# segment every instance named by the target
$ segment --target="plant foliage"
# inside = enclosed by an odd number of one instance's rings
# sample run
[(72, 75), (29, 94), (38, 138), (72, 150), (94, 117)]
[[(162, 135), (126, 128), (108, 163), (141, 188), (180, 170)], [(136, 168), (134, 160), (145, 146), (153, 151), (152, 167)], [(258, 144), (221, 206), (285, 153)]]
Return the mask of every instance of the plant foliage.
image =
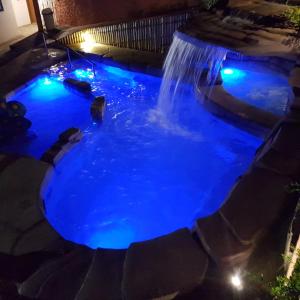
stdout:
[(285, 11), (284, 15), (288, 20), (291, 23), (296, 27), (299, 29), (300, 27), (300, 7), (292, 7), (294, 8), (289, 8), (289, 9)]
[(289, 279), (287, 277), (283, 276), (278, 276), (275, 281), (275, 282), (271, 284), (271, 294), (275, 300), (299, 300), (300, 290), (300, 261), (299, 257), (300, 253), (299, 253), (297, 262), (296, 263), (293, 274), (292, 275)]
[(204, 3), (205, 8), (209, 10), (210, 9), (211, 9), (217, 4), (219, 0), (202, 0), (203, 5)]

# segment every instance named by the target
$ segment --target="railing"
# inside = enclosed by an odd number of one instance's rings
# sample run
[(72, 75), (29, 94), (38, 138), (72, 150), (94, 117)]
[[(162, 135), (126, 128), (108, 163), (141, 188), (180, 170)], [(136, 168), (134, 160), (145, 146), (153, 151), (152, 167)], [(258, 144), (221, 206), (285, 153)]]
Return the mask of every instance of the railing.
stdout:
[(86, 56), (75, 50), (66, 46), (65, 46), (67, 53), (69, 63), (72, 68), (72, 62), (71, 58), (70, 51), (72, 52), (83, 59), (85, 61), (91, 65), (92, 71), (94, 76), (96, 76), (96, 69), (95, 71), (96, 64), (90, 60), (86, 58)]
[[(71, 52), (80, 57), (86, 62), (91, 65), (92, 71), (95, 77), (96, 73), (96, 69), (95, 71), (96, 65), (93, 61), (89, 60), (86, 56), (62, 43), (61, 42), (61, 41), (56, 39), (50, 38), (55, 41), (55, 42), (58, 46), (63, 48), (66, 50), (69, 63), (71, 68), (73, 66), (71, 57), (70, 52)], [(48, 52), (47, 40), (46, 35), (47, 37), (46, 33), (43, 33), (43, 38), (45, 50)]]
[(145, 51), (164, 53), (168, 48), (172, 42), (173, 34), (177, 29), (185, 25), (189, 19), (198, 14), (200, 9), (195, 8), (175, 14), (151, 17), (132, 21), (117, 23), (119, 24), (99, 25), (92, 26), (94, 27), (82, 29), (62, 38), (61, 42), (67, 45), (77, 44), (85, 41), (85, 34), (88, 33), (93, 39), (97, 43), (109, 45), (124, 48), (128, 48)]

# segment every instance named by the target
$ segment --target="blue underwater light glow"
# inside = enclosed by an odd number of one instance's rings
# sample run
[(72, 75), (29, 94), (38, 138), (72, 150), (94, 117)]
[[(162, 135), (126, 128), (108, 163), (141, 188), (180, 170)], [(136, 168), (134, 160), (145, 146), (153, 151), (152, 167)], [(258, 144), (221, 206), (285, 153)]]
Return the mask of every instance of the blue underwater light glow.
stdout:
[(57, 164), (54, 174), (44, 195), (46, 216), (54, 228), (66, 239), (95, 248), (101, 247), (118, 249), (128, 247), (130, 243), (149, 239), (166, 234), (183, 227), (191, 227), (196, 218), (214, 213), (220, 206), (239, 175), (243, 174), (248, 167), (261, 140), (216, 118), (204, 109), (195, 98), (193, 91), (189, 86), (185, 86), (179, 99), (181, 104), (180, 126), (173, 124), (162, 124), (157, 121), (155, 112), (161, 79), (140, 73), (127, 71), (99, 64), (96, 77), (91, 80), (94, 96), (106, 95), (106, 111), (101, 126), (94, 126), (90, 113), (91, 102), (83, 96), (65, 88), (62, 82), (51, 76), (51, 85), (44, 84), (45, 77), (39, 77), (28, 87), (15, 94), (11, 100), (21, 100), (28, 109), (27, 117), (32, 121), (31, 133), (33, 137), (15, 146), (19, 153), (31, 154), (38, 158), (54, 143), (61, 132), (71, 127), (81, 128), (85, 137)]
[(43, 83), (45, 84), (43, 85), (51, 85), (52, 81), (51, 83), (51, 80), (47, 77), (45, 78)]
[(222, 70), (223, 74), (226, 75), (232, 75), (234, 73), (233, 69), (226, 68)]
[(273, 113), (277, 115), (283, 115), (286, 111), (289, 100), (292, 96), (292, 91), (286, 77), (262, 65), (255, 62), (243, 61), (229, 61), (231, 60), (225, 62), (225, 66), (221, 71), (224, 89), (238, 99), (259, 108)]
[(246, 73), (242, 70), (240, 70), (236, 68), (223, 68), (221, 71), (222, 79), (225, 81), (232, 81), (239, 80), (246, 76)]

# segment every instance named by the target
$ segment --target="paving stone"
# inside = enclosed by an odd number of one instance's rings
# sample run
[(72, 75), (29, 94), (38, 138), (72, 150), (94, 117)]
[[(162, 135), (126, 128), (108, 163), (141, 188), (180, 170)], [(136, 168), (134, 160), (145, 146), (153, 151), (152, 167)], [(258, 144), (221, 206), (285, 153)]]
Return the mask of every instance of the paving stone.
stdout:
[(110, 250), (100, 249), (95, 251), (92, 263), (80, 290), (77, 295), (76, 300), (95, 300), (99, 299), (100, 294), (102, 300), (122, 300), (121, 283), (123, 272), (123, 266), (125, 258), (126, 250)]
[(19, 283), (23, 282), (27, 279), (43, 264), (58, 255), (48, 252), (35, 252), (25, 255), (17, 256), (0, 253), (0, 266), (1, 264), (0, 273), (0, 278), (13, 281)]
[(300, 68), (294, 68), (291, 72), (289, 79), (289, 83), (291, 86), (300, 88)]
[(4, 171), (5, 168), (9, 166), (9, 165), (13, 163), (20, 158), (20, 156), (12, 154), (0, 154), (0, 173)]
[(0, 222), (6, 223), (15, 228), (22, 231), (26, 230), (36, 223), (42, 220), (44, 217), (40, 208), (41, 200), (40, 192), (43, 184), (50, 172), (52, 171), (50, 165), (31, 158), (21, 158), (8, 166), (0, 175)]
[[(90, 255), (90, 250), (85, 247), (78, 246), (78, 248), (73, 251), (69, 254), (63, 255), (59, 258), (55, 259), (44, 264), (33, 274), (25, 281), (19, 286), (19, 294), (31, 298), (37, 298), (39, 294), (42, 290), (42, 288), (51, 277), (54, 273), (55, 274), (59, 273), (67, 264), (70, 264), (75, 261), (81, 256)], [(55, 287), (56, 292), (60, 292), (56, 289)]]
[[(228, 49), (232, 49), (246, 55), (259, 56), (279, 56), (292, 58), (297, 53), (297, 47), (291, 47), (291, 44), (294, 42), (291, 38), (287, 44), (287, 40), (288, 35), (297, 33), (295, 32), (297, 31), (283, 28), (275, 28), (254, 24), (251, 21), (247, 22), (228, 17), (226, 18), (214, 15), (214, 16), (206, 21), (203, 21), (204, 16), (198, 16), (193, 18), (193, 20), (183, 31), (203, 41), (211, 43)], [(246, 35), (246, 38), (241, 38), (242, 34)]]
[(293, 103), (291, 104), (295, 106), (295, 107), (300, 109), (300, 96), (296, 97), (295, 96)]
[(300, 99), (300, 88), (298, 87), (293, 87), (293, 92), (296, 98), (297, 97), (298, 98), (299, 97)]
[(213, 215), (205, 218), (198, 219), (196, 222), (196, 231), (201, 242), (206, 251), (207, 251), (213, 260), (217, 263), (219, 267), (224, 268), (236, 269), (241, 268), (247, 264), (248, 259), (251, 254), (253, 249), (252, 245), (247, 245), (242, 244), (232, 232), (224, 220), (219, 213)]
[(30, 229), (20, 235), (12, 250), (12, 255), (21, 255), (29, 253), (34, 252), (40, 251), (48, 247), (52, 242), (61, 238), (59, 234), (50, 226), (46, 220), (45, 220), (35, 225)]
[(276, 149), (279, 152), (284, 154), (295, 158), (300, 159), (300, 138), (299, 140), (300, 132), (300, 124), (297, 122), (283, 122), (280, 127), (272, 142), (272, 148)]
[(14, 228), (10, 227), (6, 224), (0, 223), (0, 253), (8, 254), (11, 253), (11, 250), (14, 245), (16, 242), (20, 234), (20, 232)]
[(291, 195), (287, 191), (287, 186), (291, 183), (291, 179), (288, 177), (279, 175), (265, 169), (254, 167), (249, 172), (242, 177), (240, 179), (233, 188), (220, 211), (221, 213), (231, 226), (232, 230), (240, 240), (246, 244), (252, 243), (272, 225), (280, 216), (280, 212), (285, 206), (289, 204)]
[(171, 234), (147, 241), (131, 244), (127, 252), (124, 267), (124, 271), (122, 287), (123, 295), (126, 300), (145, 299), (149, 299), (163, 297), (173, 297), (178, 293), (190, 290), (201, 284), (206, 273), (208, 262), (207, 256), (201, 248), (192, 238), (191, 234), (188, 229), (181, 229)]
[[(90, 266), (92, 259), (92, 255), (94, 251), (91, 249), (88, 249), (75, 257), (66, 264), (60, 269), (59, 269), (49, 277), (47, 281), (43, 284), (40, 290), (38, 295), (38, 299), (49, 300), (71, 300), (75, 299), (76, 295), (80, 289), (87, 272)], [(98, 295), (98, 299), (101, 298), (101, 295)]]
[(296, 160), (292, 157), (288, 155), (283, 154), (274, 149), (271, 148), (256, 157), (254, 165), (259, 167), (264, 168), (282, 175), (290, 176), (292, 178), (298, 179), (300, 176), (300, 160)]
[(300, 122), (300, 106), (298, 106), (298, 107), (292, 104), (290, 107), (289, 111), (285, 118), (286, 118), (287, 121), (296, 122)]

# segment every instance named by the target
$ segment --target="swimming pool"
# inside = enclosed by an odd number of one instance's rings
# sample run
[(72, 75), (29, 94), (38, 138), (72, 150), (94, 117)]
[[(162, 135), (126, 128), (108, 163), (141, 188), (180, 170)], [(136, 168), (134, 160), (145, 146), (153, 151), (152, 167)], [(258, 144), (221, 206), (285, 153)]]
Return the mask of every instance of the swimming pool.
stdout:
[(18, 100), (24, 103), (28, 110), (27, 117), (32, 121), (31, 138), (20, 141), (18, 145), (9, 145), (10, 150), (33, 155), (39, 157), (56, 139), (59, 133), (70, 127), (80, 127), (84, 132), (84, 138), (75, 148), (64, 157), (58, 165), (46, 191), (45, 197), (46, 216), (55, 229), (66, 239), (95, 248), (99, 247), (119, 249), (128, 247), (130, 243), (149, 239), (166, 234), (182, 227), (191, 227), (196, 218), (209, 215), (216, 211), (222, 204), (237, 177), (244, 173), (252, 161), (255, 151), (261, 142), (260, 139), (215, 117), (205, 110), (195, 98), (193, 90), (187, 85), (180, 95), (181, 101), (179, 124), (160, 124), (155, 117), (157, 101), (161, 78), (135, 72), (131, 72), (112, 66), (98, 63), (96, 77), (84, 67), (72, 72), (71, 76), (87, 80), (92, 84), (93, 94), (105, 96), (107, 103), (103, 124), (93, 123), (89, 111), (92, 100), (63, 87), (62, 80), (66, 75), (64, 68), (52, 68), (52, 75), (41, 75), (28, 85), (11, 96), (11, 100)]
[(240, 61), (232, 60), (227, 60), (224, 62), (224, 66), (221, 72), (223, 83), (225, 90), (238, 99), (263, 110), (268, 111), (276, 115), (281, 116), (285, 114), (288, 108), (288, 104), (292, 96), (292, 91), (287, 77), (258, 62), (243, 61), (242, 58)]

